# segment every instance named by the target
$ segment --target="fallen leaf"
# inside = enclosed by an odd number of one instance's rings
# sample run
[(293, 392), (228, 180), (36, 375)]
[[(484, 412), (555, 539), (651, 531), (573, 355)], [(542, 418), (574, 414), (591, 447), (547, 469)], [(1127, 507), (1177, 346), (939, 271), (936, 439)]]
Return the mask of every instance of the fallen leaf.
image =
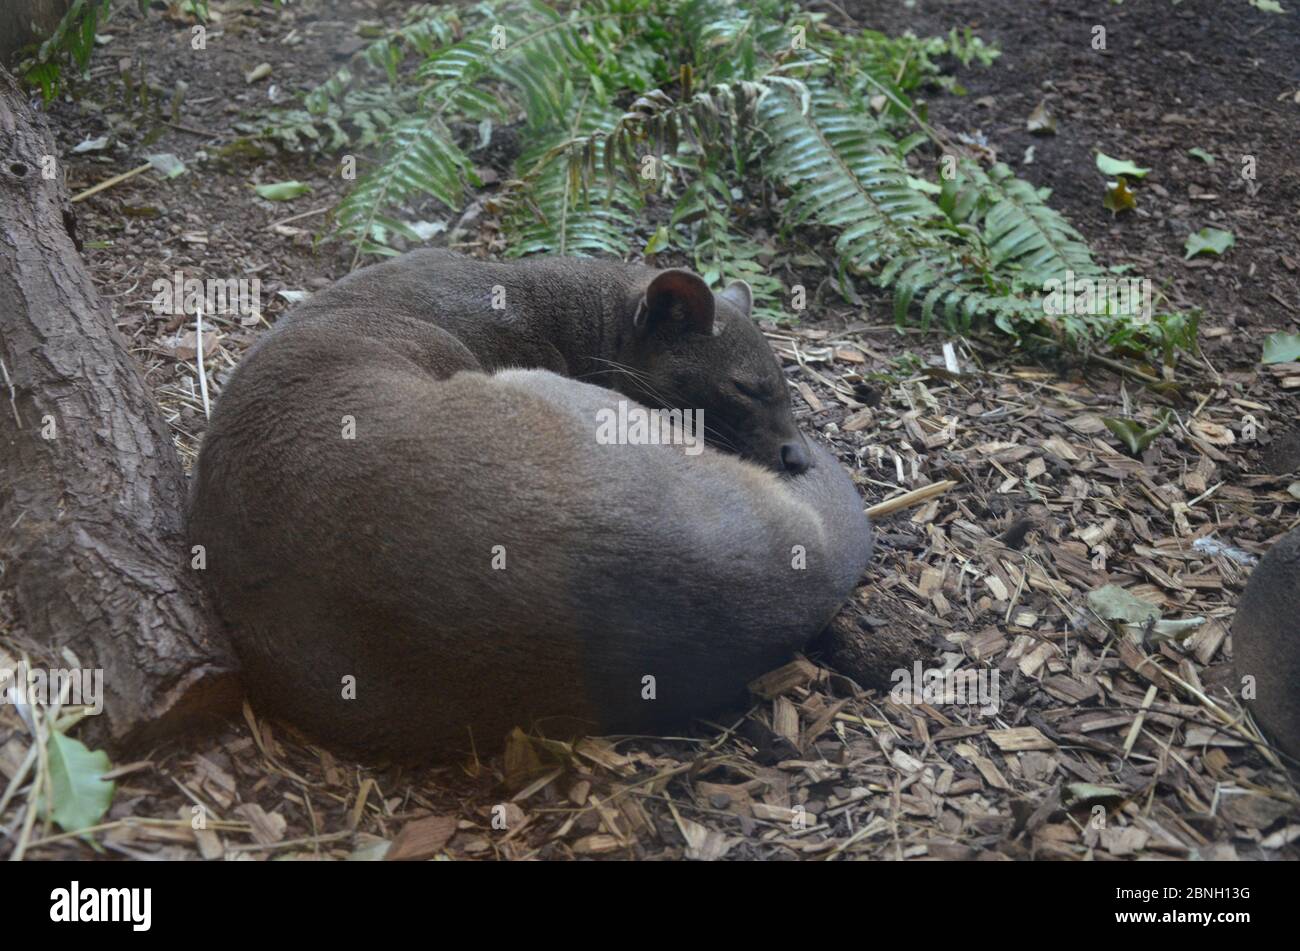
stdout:
[(1161, 619), (1161, 611), (1156, 605), (1136, 597), (1121, 587), (1111, 584), (1088, 593), (1086, 598), (1089, 608), (1101, 618), (1110, 621), (1119, 621), (1132, 624), (1142, 624), (1153, 618), (1157, 621)]
[(280, 182), (264, 184), (253, 186), (259, 197), (273, 201), (288, 201), (296, 198), (311, 191), (311, 187), (303, 182), (295, 181)]
[(1103, 786), (1087, 783), (1070, 783), (1065, 786), (1063, 791), (1062, 802), (1069, 807), (1099, 803), (1116, 805), (1124, 801), (1127, 797), (1123, 791), (1117, 788)]
[(1106, 176), (1125, 176), (1131, 178), (1143, 178), (1150, 172), (1149, 168), (1140, 167), (1128, 160), (1118, 159), (1109, 156), (1104, 153), (1098, 152), (1096, 158), (1096, 167)]
[(1047, 110), (1046, 102), (1042, 101), (1033, 109), (1026, 122), (1026, 128), (1029, 133), (1043, 135), (1051, 135), (1056, 133), (1057, 127), (1056, 118)]
[(1211, 227), (1206, 227), (1188, 237), (1185, 243), (1185, 260), (1202, 253), (1212, 253), (1219, 256), (1228, 249), (1235, 245), (1235, 237), (1232, 233)]
[(1167, 410), (1157, 426), (1145, 428), (1136, 420), (1111, 417), (1102, 417), (1102, 422), (1129, 450), (1132, 455), (1137, 456), (1147, 448), (1153, 440), (1167, 430), (1172, 420), (1172, 413)]
[(1125, 179), (1120, 178), (1116, 183), (1110, 184), (1103, 201), (1103, 206), (1114, 214), (1135, 209), (1137, 205), (1135, 195), (1127, 186)]
[(175, 178), (186, 171), (186, 166), (172, 153), (160, 153), (147, 156), (147, 160), (154, 169), (162, 174), (168, 179)]
[(1265, 339), (1262, 358), (1261, 362), (1266, 365), (1285, 363), (1300, 360), (1300, 334), (1279, 332), (1270, 335)]
[[(95, 825), (108, 811), (115, 787), (114, 782), (102, 780), (102, 776), (111, 769), (110, 759), (104, 751), (90, 751), (84, 744), (55, 730), (51, 733), (47, 748), (52, 802), (49, 817), (67, 832), (75, 832)], [(39, 801), (44, 812), (45, 799), (41, 797)]]

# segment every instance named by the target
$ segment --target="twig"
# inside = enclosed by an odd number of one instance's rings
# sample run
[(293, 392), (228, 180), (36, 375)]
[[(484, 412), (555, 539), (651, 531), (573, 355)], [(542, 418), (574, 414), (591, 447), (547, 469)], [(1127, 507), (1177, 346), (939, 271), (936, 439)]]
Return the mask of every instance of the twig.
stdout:
[(1122, 375), (1127, 375), (1150, 385), (1177, 385), (1169, 381), (1163, 380), (1155, 376), (1107, 357), (1094, 354), (1086, 355), (1087, 360), (1108, 368)]
[(320, 208), (301, 213), (272, 223), (266, 226), (266, 230), (272, 230), (277, 227), (331, 210), (328, 205)]
[(902, 495), (881, 502), (867, 509), (866, 514), (873, 519), (881, 518), (900, 510), (912, 507), (944, 494), (959, 483), (955, 480), (947, 480), (942, 482), (938, 482), (907, 492)]
[(956, 154), (960, 151), (950, 140), (918, 115), (912, 108), (890, 89), (878, 80), (868, 74), (861, 74), (869, 83), (877, 88), (883, 96), (909, 116), (918, 127), (947, 153)]
[(1158, 688), (1154, 683), (1149, 686), (1137, 716), (1133, 720), (1130, 729), (1123, 746), (1123, 757), (1128, 758), (1145, 722), (1146, 716), (1158, 693)]
[(6, 367), (2, 359), (0, 359), (0, 373), (2, 373), (9, 393), (9, 400), (18, 430), (23, 429), (21, 419), (16, 409), (15, 389)]
[(199, 379), (201, 395), (205, 418), (210, 419), (210, 406), (204, 361), (203, 342), (202, 307), (198, 306), (196, 310), (196, 367)]
[(233, 853), (275, 851), (283, 849), (322, 843), (334, 842), (349, 838), (356, 834), (351, 831), (343, 831), (315, 837), (306, 837), (270, 843), (259, 843), (227, 846), (227, 851)]
[(147, 170), (152, 167), (151, 163), (144, 164), (99, 183), (71, 198), (71, 203), (77, 203), (99, 192), (114, 186), (135, 176)]
[(221, 137), (221, 133), (214, 132), (177, 122), (164, 120), (164, 124), (171, 127), (191, 134), (213, 139)]
[(8, 785), (0, 796), (0, 815), (3, 815), (9, 803), (27, 777), (28, 772), (36, 763), (39, 752), (35, 744), (29, 747), (25, 758), (11, 778)]
[[(54, 834), (29, 842), (28, 847), (33, 848), (71, 839), (87, 837), (92, 834), (121, 829), (136, 829), (150, 827), (178, 829), (182, 831), (192, 829), (192, 820), (188, 819), (171, 820), (158, 818), (129, 816), (124, 818), (101, 823), (73, 831)], [(206, 828), (237, 833), (251, 832), (252, 827), (250, 823), (237, 821), (209, 821)]]
[(831, 8), (837, 12), (849, 23), (856, 28), (860, 25), (858, 21), (849, 14), (846, 10), (833, 0), (820, 0), (821, 3)]
[[(1088, 362), (1096, 363), (1122, 375), (1126, 375), (1150, 385), (1176, 385), (1171, 381), (1167, 381), (1116, 360), (1093, 353), (1083, 353), (1079, 355)], [(1060, 346), (1060, 341), (1038, 334), (1031, 333), (1026, 336), (1048, 344)]]
[[(54, 729), (47, 719), (42, 717), (41, 710), (33, 704), (30, 708), (33, 741), (37, 754), (34, 778), (28, 792), (22, 826), (9, 860), (15, 862), (22, 860), (32, 840), (32, 835), (39, 808), (42, 792), (46, 793), (47, 816), (52, 814), (52, 789), (50, 782), (47, 742), (48, 734), (44, 731)], [(28, 670), (27, 657), (23, 655), (23, 669)]]

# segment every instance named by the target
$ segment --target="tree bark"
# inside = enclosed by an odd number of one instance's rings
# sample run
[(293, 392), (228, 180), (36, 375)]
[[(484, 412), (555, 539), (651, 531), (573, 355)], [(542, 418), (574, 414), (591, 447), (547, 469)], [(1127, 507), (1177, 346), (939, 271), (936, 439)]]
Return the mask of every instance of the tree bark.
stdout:
[(82, 667), (104, 669), (105, 716), (91, 718), (92, 738), (122, 749), (190, 725), (196, 717), (229, 711), (237, 704), (236, 664), (201, 592), (183, 540), (182, 519), (185, 479), (167, 427), (107, 308), (99, 299), (74, 245), (72, 214), (52, 136), (34, 117), (14, 79), (0, 67), (0, 587), (11, 591), (24, 638), (42, 646), (49, 659), (71, 650)]
[(70, 7), (70, 0), (3, 0), (0, 4), (0, 66), (9, 66), (17, 51), (52, 32)]

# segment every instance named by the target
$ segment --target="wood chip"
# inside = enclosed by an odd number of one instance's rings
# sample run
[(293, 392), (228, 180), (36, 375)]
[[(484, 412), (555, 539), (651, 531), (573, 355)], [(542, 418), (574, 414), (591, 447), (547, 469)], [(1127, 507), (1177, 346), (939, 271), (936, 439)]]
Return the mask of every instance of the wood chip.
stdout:
[(422, 861), (433, 857), (443, 850), (457, 829), (457, 820), (450, 816), (432, 816), (408, 822), (397, 835), (384, 858), (389, 861)]
[(1035, 727), (1021, 727), (989, 731), (987, 735), (992, 742), (1005, 752), (1018, 752), (1032, 750), (1055, 750), (1057, 746)]

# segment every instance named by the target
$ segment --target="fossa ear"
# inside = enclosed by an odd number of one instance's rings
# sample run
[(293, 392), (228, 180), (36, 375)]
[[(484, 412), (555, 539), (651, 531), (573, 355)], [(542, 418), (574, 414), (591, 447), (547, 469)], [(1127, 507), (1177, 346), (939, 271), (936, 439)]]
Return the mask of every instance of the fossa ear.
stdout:
[(686, 269), (670, 269), (658, 273), (648, 285), (634, 315), (633, 323), (638, 334), (647, 335), (665, 329), (675, 332), (713, 334), (715, 311), (714, 295), (700, 276)]
[(723, 298), (738, 308), (747, 317), (751, 316), (753, 304), (753, 294), (752, 289), (748, 283), (742, 280), (737, 280), (730, 283), (718, 296)]

